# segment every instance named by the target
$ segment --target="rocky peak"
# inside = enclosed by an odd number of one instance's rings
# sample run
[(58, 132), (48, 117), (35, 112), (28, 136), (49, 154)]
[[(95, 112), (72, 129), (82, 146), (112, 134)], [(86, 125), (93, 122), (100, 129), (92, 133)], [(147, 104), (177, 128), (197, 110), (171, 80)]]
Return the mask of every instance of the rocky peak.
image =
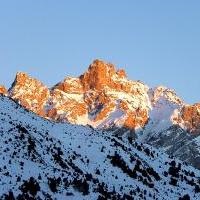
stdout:
[(16, 85), (22, 85), (29, 79), (31, 78), (28, 76), (29, 75), (23, 72), (17, 72), (14, 83), (13, 82), (13, 86)]
[(118, 69), (116, 73), (119, 77), (120, 78), (126, 78), (127, 76), (125, 70), (121, 69), (119, 69), (119, 71)]
[(184, 105), (180, 111), (179, 111), (177, 119), (177, 123), (178, 123), (184, 128), (188, 131), (194, 134), (199, 134), (200, 132), (200, 103), (197, 103), (193, 105)]
[(89, 67), (87, 72), (80, 76), (80, 79), (83, 86), (85, 90), (93, 89), (100, 90), (104, 88), (105, 87), (113, 87), (113, 81), (112, 77), (118, 78), (123, 79), (121, 78), (126, 78), (126, 74), (124, 70), (116, 70), (113, 64), (107, 63), (103, 61), (99, 60), (94, 60), (92, 64)]
[[(199, 131), (198, 125), (200, 122), (199, 111), (200, 107), (199, 104), (191, 106), (186, 106), (182, 100), (178, 97), (174, 91), (168, 88), (161, 86), (151, 89), (146, 85), (139, 81), (132, 81), (128, 79), (124, 70), (120, 69), (119, 70), (112, 64), (99, 60), (94, 60), (85, 73), (79, 77), (75, 78), (71, 77), (67, 77), (50, 89), (38, 80), (31, 77), (27, 74), (22, 72), (17, 73), (15, 80), (8, 92), (8, 96), (18, 101), (21, 105), (43, 117), (58, 121), (67, 121), (76, 124), (89, 125), (100, 128), (115, 126), (123, 126), (130, 129), (144, 128), (149, 122), (156, 124), (162, 120), (162, 125), (167, 122), (170, 125), (177, 124), (183, 127), (185, 127), (192, 132)], [(0, 93), (6, 93), (6, 89), (0, 85)]]
[(22, 72), (18, 72), (16, 75), (15, 81), (13, 82), (12, 86), (9, 90), (9, 94), (13, 99), (18, 101), (22, 105), (26, 108), (42, 116), (45, 116), (44, 105), (47, 100), (49, 95), (49, 91), (47, 87), (39, 81), (38, 80), (31, 77), (27, 74)]
[(154, 104), (165, 101), (171, 102), (173, 104), (183, 105), (184, 103), (182, 99), (178, 97), (174, 90), (168, 88), (163, 86), (159, 86), (157, 87), (156, 87), (152, 89), (150, 89), (148, 93), (152, 103), (152, 105), (156, 105)]
[(2, 85), (0, 85), (0, 94), (5, 94), (3, 95), (7, 94), (7, 89)]
[(79, 78), (66, 77), (64, 80), (65, 81), (60, 82), (53, 87), (52, 90), (58, 89), (66, 93), (83, 93), (83, 86)]

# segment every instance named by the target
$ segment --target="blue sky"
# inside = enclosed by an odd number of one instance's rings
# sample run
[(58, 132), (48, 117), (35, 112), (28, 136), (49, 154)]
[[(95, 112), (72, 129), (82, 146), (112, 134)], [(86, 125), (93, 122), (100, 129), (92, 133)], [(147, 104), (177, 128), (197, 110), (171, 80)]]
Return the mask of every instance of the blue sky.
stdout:
[(188, 103), (200, 102), (200, 11), (200, 1), (178, 0), (159, 1), (155, 0), (149, 1), (140, 0), (142, 1), (126, 0), (122, 1), (110, 0), (93, 1), (89, 0), (80, 1), (74, 0), (33, 0), (12, 0), (0, 1), (0, 83), (9, 87), (17, 71), (24, 71), (41, 80), (46, 84), (50, 86), (61, 80), (67, 75), (77, 76), (84, 72), (92, 61), (97, 58), (105, 60), (125, 69), (130, 79), (137, 80), (139, 79), (151, 86), (164, 85), (175, 89), (178, 94)]

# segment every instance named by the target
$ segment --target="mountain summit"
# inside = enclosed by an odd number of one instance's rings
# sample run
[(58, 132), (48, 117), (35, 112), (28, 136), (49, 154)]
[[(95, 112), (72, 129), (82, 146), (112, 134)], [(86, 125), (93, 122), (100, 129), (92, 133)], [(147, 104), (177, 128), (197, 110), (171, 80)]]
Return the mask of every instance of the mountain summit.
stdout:
[(51, 88), (47, 88), (43, 83), (36, 79), (31, 77), (27, 74), (21, 72), (17, 73), (15, 80), (8, 92), (3, 86), (0, 86), (0, 93), (7, 95), (28, 109), (43, 117), (61, 122), (69, 122), (75, 124), (86, 125), (90, 125), (96, 128), (124, 127), (133, 130), (139, 130), (144, 129), (149, 122), (159, 125), (162, 117), (162, 126), (167, 126), (177, 124), (184, 129), (196, 135), (199, 131), (199, 126), (200, 116), (198, 113), (199, 104), (191, 105), (187, 105), (178, 97), (174, 91), (165, 87), (161, 86), (155, 88), (151, 88), (139, 81), (132, 81), (128, 79), (126, 73), (123, 69), (117, 70), (114, 65), (100, 60), (94, 60), (85, 73), (76, 78), (68, 77)]

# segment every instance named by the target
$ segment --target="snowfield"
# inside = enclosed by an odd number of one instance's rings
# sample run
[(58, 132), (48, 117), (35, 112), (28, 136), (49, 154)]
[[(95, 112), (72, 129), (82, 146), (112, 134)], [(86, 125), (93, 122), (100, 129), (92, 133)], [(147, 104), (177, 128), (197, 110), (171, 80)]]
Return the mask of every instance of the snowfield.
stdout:
[(91, 200), (102, 199), (161, 199), (165, 200), (170, 199), (200, 199), (200, 171), (177, 160), (147, 145), (137, 142), (132, 141), (130, 138), (113, 136), (112, 131), (96, 130), (88, 126), (81, 126), (64, 123), (57, 123), (44, 119), (25, 109), (9, 98), (2, 95), (0, 97), (0, 138), (0, 199), (55, 199), (62, 200), (67, 199), (74, 200), (93, 199)]

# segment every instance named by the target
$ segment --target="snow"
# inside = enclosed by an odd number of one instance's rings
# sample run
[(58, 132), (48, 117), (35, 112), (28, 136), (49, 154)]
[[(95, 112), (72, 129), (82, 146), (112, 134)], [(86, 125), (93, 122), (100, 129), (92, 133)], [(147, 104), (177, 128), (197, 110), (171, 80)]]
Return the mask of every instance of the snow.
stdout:
[[(61, 200), (66, 198), (78, 200), (85, 199), (98, 199), (99, 196), (109, 199), (106, 195), (110, 192), (118, 196), (112, 196), (113, 199), (121, 199), (125, 194), (130, 195), (130, 191), (135, 192), (130, 197), (137, 199), (151, 199), (150, 195), (154, 196), (158, 199), (177, 199), (185, 194), (189, 194), (192, 199), (200, 199), (200, 193), (194, 193), (195, 186), (190, 185), (185, 181), (178, 178), (177, 186), (170, 185), (171, 175), (164, 176), (163, 173), (169, 171), (170, 162), (175, 159), (170, 158), (165, 154), (147, 145), (133, 143), (132, 145), (127, 139), (122, 139), (112, 136), (112, 132), (99, 130), (84, 126), (73, 125), (65, 123), (55, 123), (37, 116), (33, 113), (25, 110), (7, 97), (0, 96), (0, 134), (1, 138), (0, 143), (0, 157), (1, 169), (0, 176), (1, 182), (0, 193), (0, 197), (12, 190), (15, 197), (21, 194), (26, 195), (20, 189), (25, 180), (29, 180), (30, 177), (34, 177), (40, 187), (40, 191), (36, 193), (35, 198), (46, 199), (48, 193), (52, 199), (57, 199)], [(156, 180), (154, 176), (147, 173), (152, 181), (153, 187), (146, 186), (143, 181), (145, 177), (140, 170), (136, 170), (136, 177), (134, 178), (127, 173), (124, 168), (117, 165), (112, 164), (110, 156), (114, 156), (117, 153), (126, 165), (126, 169), (133, 169), (136, 165), (136, 161), (140, 162), (140, 169), (145, 171), (150, 167), (160, 176), (160, 180)], [(200, 172), (190, 166), (186, 166), (178, 160), (175, 160), (177, 166), (181, 163), (181, 169), (178, 176), (184, 176), (189, 180), (193, 180), (196, 186), (200, 177)], [(78, 179), (85, 180), (89, 186), (88, 194), (84, 194), (81, 190), (76, 188), (72, 183)], [(57, 191), (53, 192), (50, 188), (48, 182), (48, 178), (61, 178), (60, 182), (57, 186)], [(101, 190), (97, 190), (103, 182), (107, 187), (107, 193), (103, 194)], [(119, 109), (113, 113), (112, 119), (123, 116)], [(53, 156), (59, 149), (64, 153), (57, 157)], [(34, 144), (31, 149), (28, 148), (30, 144), (29, 140), (34, 141)], [(86, 178), (86, 174), (92, 174), (92, 180)], [(58, 162), (57, 158), (61, 158), (64, 166)], [(71, 192), (72, 196), (66, 197), (66, 192)], [(194, 177), (189, 176), (190, 172), (194, 172)], [(147, 154), (145, 149), (148, 149), (151, 155)], [(65, 186), (65, 178), (69, 184)], [(26, 192), (27, 195), (31, 196), (30, 192)], [(97, 168), (101, 174), (96, 173)], [(22, 179), (17, 181), (17, 176)], [(37, 179), (40, 174), (41, 179)], [(24, 162), (23, 167), (20, 163)], [(5, 164), (6, 168), (2, 168)], [(6, 175), (8, 171), (9, 175)]]
[(160, 132), (167, 130), (169, 128), (177, 123), (174, 119), (178, 113), (178, 111), (183, 105), (183, 101), (178, 97), (174, 91), (163, 86), (160, 86), (155, 88), (148, 91), (149, 98), (152, 103), (151, 109), (149, 111), (149, 121), (142, 131), (142, 133), (137, 134), (139, 135), (138, 140), (142, 142), (147, 141), (147, 138), (152, 137), (157, 138)]
[(115, 110), (108, 115), (110, 116), (106, 117), (106, 118), (103, 122), (99, 122), (101, 123), (95, 127), (100, 128), (105, 128), (105, 127), (109, 128), (110, 126), (115, 124), (118, 125), (119, 128), (121, 124), (121, 126), (122, 126), (121, 122), (119, 125), (117, 122), (124, 118), (125, 114), (124, 111), (120, 110), (121, 109), (117, 109)]
[(145, 109), (150, 107), (150, 103), (147, 97), (147, 94), (146, 96), (144, 95), (136, 95), (138, 96), (131, 94), (133, 93), (126, 93), (122, 91), (108, 90), (106, 92), (107, 96), (108, 94), (111, 98), (119, 100), (124, 100), (128, 102), (129, 103), (128, 105), (130, 110), (134, 110), (136, 108), (141, 107), (139, 108), (143, 108)]
[(83, 94), (75, 93), (67, 93), (57, 89), (55, 89), (55, 91), (59, 91), (59, 92), (62, 96), (63, 100), (69, 100), (67, 99), (76, 100), (78, 102), (83, 102)]

